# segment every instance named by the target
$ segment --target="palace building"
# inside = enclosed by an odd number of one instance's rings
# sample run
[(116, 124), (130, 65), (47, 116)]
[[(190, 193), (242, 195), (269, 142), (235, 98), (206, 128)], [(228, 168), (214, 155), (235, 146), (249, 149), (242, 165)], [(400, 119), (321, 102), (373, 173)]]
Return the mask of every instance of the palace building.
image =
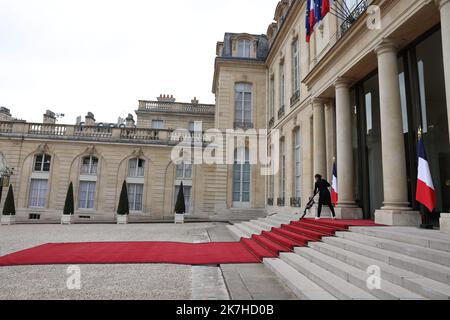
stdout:
[[(428, 214), (437, 226), (440, 218), (447, 226), (450, 212), (450, 120), (450, 7), (450, 0), (335, 0), (329, 13), (316, 23), (308, 37), (305, 23), (307, 0), (281, 0), (276, 7), (274, 20), (263, 35), (226, 33), (223, 40), (217, 43), (212, 90), (216, 98), (216, 105), (205, 105), (194, 99), (189, 103), (179, 103), (171, 96), (161, 96), (155, 101), (140, 101), (135, 120), (132, 114), (122, 123), (100, 123), (90, 113), (74, 125), (58, 124), (52, 111), (47, 111), (41, 124), (15, 120), (9, 109), (0, 109), (0, 154), (8, 168), (15, 168), (10, 180), (15, 192), (18, 221), (27, 222), (59, 221), (69, 183), (74, 183), (77, 221), (114, 221), (122, 182), (127, 180), (132, 221), (173, 220), (175, 196), (182, 181), (191, 219), (243, 220), (275, 213), (298, 213), (313, 193), (314, 175), (318, 173), (331, 181), (334, 160), (337, 164), (339, 200), (337, 211), (339, 218), (365, 218), (389, 225), (420, 225), (420, 212), (426, 210), (415, 201), (417, 177), (417, 132), (422, 129), (438, 203), (436, 211)], [(191, 162), (175, 163), (171, 162), (171, 152), (180, 139), (175, 129), (185, 129), (187, 137), (206, 145), (205, 131), (216, 129), (221, 132), (228, 130), (267, 130), (269, 158), (276, 158), (280, 169), (267, 176), (261, 174), (261, 165), (250, 164), (248, 143), (234, 149), (235, 164), (195, 164)], [(347, 14), (335, 14), (337, 5), (346, 9)], [(238, 154), (244, 155), (245, 161), (237, 161)]]

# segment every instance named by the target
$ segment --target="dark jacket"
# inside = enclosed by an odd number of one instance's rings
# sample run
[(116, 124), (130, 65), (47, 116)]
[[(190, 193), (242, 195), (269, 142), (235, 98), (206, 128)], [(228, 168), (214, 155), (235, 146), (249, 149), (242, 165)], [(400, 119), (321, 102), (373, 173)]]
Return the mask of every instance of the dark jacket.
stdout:
[(316, 181), (314, 193), (315, 195), (318, 191), (319, 193), (319, 204), (326, 205), (331, 205), (331, 195), (328, 188), (332, 187), (331, 186), (326, 180), (323, 179), (317, 182)]

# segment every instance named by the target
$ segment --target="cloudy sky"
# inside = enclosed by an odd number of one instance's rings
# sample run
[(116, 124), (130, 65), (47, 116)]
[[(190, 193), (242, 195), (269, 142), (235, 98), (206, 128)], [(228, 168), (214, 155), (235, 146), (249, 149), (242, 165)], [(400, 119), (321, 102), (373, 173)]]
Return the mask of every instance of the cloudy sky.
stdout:
[(136, 110), (138, 99), (154, 99), (162, 93), (172, 94), (180, 101), (190, 101), (195, 95), (203, 103), (214, 103), (214, 97), (211, 92), (216, 42), (222, 40), (224, 32), (244, 32), (264, 34), (272, 20), (278, 0), (174, 0), (168, 1), (134, 0), (0, 0), (0, 106), (9, 107), (15, 117), (31, 121), (40, 121), (46, 109), (67, 114), (62, 123), (74, 123), (76, 116), (92, 111), (97, 120), (115, 122), (118, 118)]

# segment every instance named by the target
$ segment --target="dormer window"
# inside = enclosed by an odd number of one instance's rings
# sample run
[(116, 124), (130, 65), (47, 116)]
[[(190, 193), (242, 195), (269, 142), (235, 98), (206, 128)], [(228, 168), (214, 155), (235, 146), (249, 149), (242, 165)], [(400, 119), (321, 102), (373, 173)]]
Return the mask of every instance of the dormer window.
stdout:
[(238, 57), (243, 58), (250, 58), (251, 56), (251, 47), (252, 49), (251, 41), (247, 39), (243, 39), (238, 41)]

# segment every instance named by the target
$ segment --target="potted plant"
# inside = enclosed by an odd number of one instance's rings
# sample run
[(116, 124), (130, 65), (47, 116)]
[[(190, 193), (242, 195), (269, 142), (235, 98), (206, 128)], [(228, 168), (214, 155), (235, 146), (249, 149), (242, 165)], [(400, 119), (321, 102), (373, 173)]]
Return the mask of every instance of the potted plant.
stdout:
[(1, 219), (1, 224), (4, 225), (11, 225), (15, 224), (15, 217), (16, 213), (15, 206), (13, 190), (12, 185), (10, 185), (9, 188), (7, 196), (5, 202)]
[(128, 224), (129, 206), (128, 194), (126, 181), (124, 181), (121, 192), (119, 202), (117, 213), (117, 224)]
[(63, 214), (61, 220), (61, 224), (65, 225), (69, 225), (73, 223), (74, 211), (74, 203), (73, 186), (72, 182), (70, 182), (65, 201), (64, 209)]
[(184, 188), (183, 183), (181, 183), (179, 192), (178, 194), (176, 203), (175, 208), (175, 224), (183, 224), (184, 222), (184, 216), (186, 212), (185, 200), (184, 193)]

